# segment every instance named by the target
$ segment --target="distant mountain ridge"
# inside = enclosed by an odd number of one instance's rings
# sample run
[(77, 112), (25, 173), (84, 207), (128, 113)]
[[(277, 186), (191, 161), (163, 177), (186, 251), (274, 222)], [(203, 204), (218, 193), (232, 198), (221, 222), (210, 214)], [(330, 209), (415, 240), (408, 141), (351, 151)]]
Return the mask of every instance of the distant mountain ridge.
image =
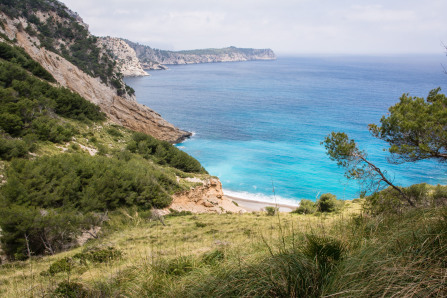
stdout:
[(145, 69), (166, 69), (165, 65), (188, 64), (206, 63), (231, 62), (258, 60), (275, 60), (277, 55), (270, 49), (259, 49), (230, 47), (218, 49), (211, 48), (205, 49), (178, 51), (170, 51), (151, 48), (151, 47), (123, 39), (130, 47), (134, 49), (142, 67)]

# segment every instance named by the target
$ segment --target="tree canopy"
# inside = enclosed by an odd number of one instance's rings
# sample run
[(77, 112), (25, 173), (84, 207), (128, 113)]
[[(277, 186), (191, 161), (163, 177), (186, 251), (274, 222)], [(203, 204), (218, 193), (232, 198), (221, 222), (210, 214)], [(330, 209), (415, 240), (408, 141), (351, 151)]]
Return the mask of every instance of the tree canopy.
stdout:
[[(442, 89), (438, 88), (429, 92), (427, 99), (416, 97), (412, 97), (407, 94), (402, 95), (398, 103), (389, 108), (389, 114), (382, 117), (380, 121), (381, 125), (370, 124), (369, 129), (372, 135), (387, 142), (391, 146), (388, 150), (392, 155), (391, 161), (395, 163), (412, 162), (427, 159), (434, 159), (441, 162), (447, 161), (447, 96), (438, 92)], [(414, 203), (401, 188), (396, 186), (388, 179), (385, 171), (383, 171), (368, 160), (366, 152), (358, 148), (354, 140), (350, 139), (346, 133), (340, 132), (332, 132), (323, 142), (330, 158), (337, 162), (338, 166), (346, 169), (345, 174), (347, 178), (369, 181), (370, 185), (375, 185), (377, 191), (385, 184), (393, 188), (413, 207)]]
[(349, 138), (347, 134), (343, 132), (333, 132), (326, 137), (323, 143), (331, 160), (337, 161), (337, 165), (346, 169), (345, 176), (349, 179), (354, 179), (363, 181), (364, 184), (366, 184), (368, 189), (371, 189), (375, 192), (380, 190), (385, 186), (390, 186), (396, 190), (412, 207), (414, 204), (408, 196), (397, 186), (393, 184), (391, 180), (387, 176), (386, 171), (383, 171), (367, 159), (367, 153), (364, 151), (359, 149), (354, 140)]
[(392, 155), (394, 163), (411, 162), (426, 159), (434, 159), (444, 163), (447, 159), (447, 97), (443, 94), (438, 93), (442, 89), (438, 88), (429, 92), (427, 99), (416, 97), (412, 97), (407, 94), (402, 95), (400, 102), (389, 108), (389, 114), (382, 117), (380, 121), (381, 125), (370, 124), (369, 128), (372, 135), (387, 142), (390, 146), (389, 151)]

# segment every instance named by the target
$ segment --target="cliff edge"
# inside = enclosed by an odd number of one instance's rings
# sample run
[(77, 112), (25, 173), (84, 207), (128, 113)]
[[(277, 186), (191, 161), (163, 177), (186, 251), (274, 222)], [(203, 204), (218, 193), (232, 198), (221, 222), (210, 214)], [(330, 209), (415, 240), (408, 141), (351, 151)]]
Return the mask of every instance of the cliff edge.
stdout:
[[(169, 209), (174, 210), (179, 212), (184, 211), (189, 211), (193, 213), (219, 213), (217, 214), (226, 213), (245, 213), (246, 210), (234, 204), (232, 200), (223, 195), (222, 185), (218, 178), (210, 178), (205, 180), (197, 180), (203, 185), (194, 187), (189, 190), (173, 195), (173, 200), (169, 208)], [(164, 211), (168, 213), (168, 208)], [(196, 177), (191, 179), (197, 179)]]
[(11, 41), (22, 48), (35, 60), (51, 73), (59, 84), (72, 90), (91, 102), (99, 106), (111, 121), (115, 123), (136, 131), (147, 133), (158, 139), (173, 143), (180, 142), (192, 134), (179, 129), (163, 119), (160, 115), (149, 108), (136, 102), (134, 91), (123, 82), (121, 73), (114, 60), (99, 40), (87, 31), (88, 26), (82, 22), (82, 19), (59, 2), (49, 2), (48, 6), (36, 10), (24, 16), (21, 11), (13, 7), (8, 11), (0, 11), (0, 39)]
[(111, 53), (117, 62), (119, 70), (125, 77), (130, 76), (148, 76), (149, 74), (145, 72), (138, 59), (135, 50), (129, 46), (126, 42), (119, 38), (107, 37), (103, 37), (98, 40), (102, 45), (111, 51)]
[(123, 39), (131, 48), (135, 50), (137, 56), (141, 64), (144, 69), (166, 69), (165, 65), (188, 64), (208, 63), (229, 62), (237, 62), (259, 60), (275, 60), (277, 55), (270, 49), (260, 49), (244, 48), (230, 47), (219, 49), (205, 49), (185, 51), (168, 51), (156, 49), (127, 40)]

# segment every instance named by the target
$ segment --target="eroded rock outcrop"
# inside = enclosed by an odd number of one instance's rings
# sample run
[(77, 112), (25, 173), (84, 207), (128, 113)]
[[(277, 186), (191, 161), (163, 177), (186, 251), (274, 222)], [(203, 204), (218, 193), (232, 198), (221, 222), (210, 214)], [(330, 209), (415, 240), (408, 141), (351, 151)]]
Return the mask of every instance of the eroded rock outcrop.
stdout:
[(51, 73), (60, 85), (66, 87), (82, 96), (86, 99), (98, 105), (111, 121), (124, 126), (135, 131), (143, 132), (151, 135), (158, 139), (167, 141), (173, 143), (179, 142), (191, 135), (191, 133), (181, 130), (163, 119), (160, 115), (149, 108), (136, 102), (135, 96), (127, 94), (118, 97), (116, 88), (105, 84), (99, 78), (95, 78), (85, 73), (76, 66), (59, 55), (40, 46), (40, 42), (38, 38), (34, 36), (30, 36), (26, 31), (17, 28), (27, 28), (29, 24), (24, 18), (12, 19), (0, 12), (3, 27), (0, 31), (12, 40), (16, 40), (16, 44), (24, 49), (31, 57), (42, 65), (45, 69)]
[(169, 208), (178, 211), (190, 211), (194, 213), (225, 213), (229, 212), (236, 213), (242, 213), (247, 212), (243, 208), (236, 206), (231, 199), (224, 197), (221, 182), (215, 178), (210, 178), (210, 179), (202, 181), (203, 185), (195, 187), (181, 193), (173, 195), (173, 202)]
[(117, 62), (121, 73), (125, 76), (148, 76), (149, 74), (144, 71), (136, 54), (134, 49), (129, 46), (126, 42), (119, 38), (108, 37), (104, 37), (99, 39), (100, 44), (110, 50), (113, 56)]

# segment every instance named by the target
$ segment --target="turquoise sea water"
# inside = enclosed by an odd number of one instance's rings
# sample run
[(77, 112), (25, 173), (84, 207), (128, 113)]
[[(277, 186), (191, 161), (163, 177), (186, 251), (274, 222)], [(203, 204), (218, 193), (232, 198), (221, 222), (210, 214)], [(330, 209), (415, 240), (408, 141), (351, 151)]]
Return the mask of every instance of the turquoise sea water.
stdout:
[(438, 56), (375, 57), (281, 57), (274, 61), (260, 61), (173, 66), (167, 71), (150, 71), (151, 77), (127, 78), (126, 82), (136, 90), (137, 100), (158, 112), (167, 120), (181, 128), (195, 133), (193, 137), (178, 146), (199, 160), (211, 174), (220, 177), (226, 194), (260, 200), (273, 200), (273, 186), (277, 201), (297, 201), (302, 198), (314, 200), (319, 194), (330, 192), (343, 199), (351, 199), (358, 196), (360, 188), (356, 182), (348, 181), (343, 175), (344, 171), (328, 158), (320, 142), (332, 131), (344, 131), (357, 141), (361, 147), (367, 151), (371, 160), (387, 171), (395, 183), (405, 186), (420, 182), (447, 184), (446, 168), (434, 162), (422, 162), (414, 164), (390, 165), (387, 161), (386, 144), (372, 137), (367, 130), (368, 123), (379, 123), (380, 117), (387, 113), (387, 108), (395, 103), (403, 93), (425, 97), (430, 90), (440, 86), (447, 92), (447, 77), (442, 70), (441, 63), (447, 63), (445, 56)]

